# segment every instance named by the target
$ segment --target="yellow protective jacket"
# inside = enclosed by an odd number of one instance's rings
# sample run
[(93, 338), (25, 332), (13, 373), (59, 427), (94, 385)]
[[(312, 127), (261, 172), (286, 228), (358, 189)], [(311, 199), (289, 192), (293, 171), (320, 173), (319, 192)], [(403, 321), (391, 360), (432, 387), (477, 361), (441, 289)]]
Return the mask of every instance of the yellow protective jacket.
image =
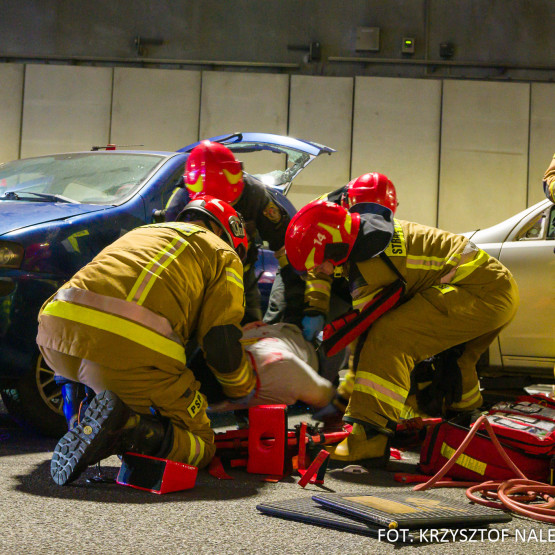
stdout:
[[(40, 323), (37, 343), (64, 353), (93, 361), (115, 369), (154, 366), (175, 374), (183, 371), (186, 365), (185, 346), (190, 339), (195, 339), (203, 350), (208, 361), (214, 360), (210, 353), (226, 353), (215, 359), (223, 362), (210, 366), (228, 397), (237, 398), (247, 395), (256, 385), (256, 377), (240, 343), (241, 331), (239, 326), (244, 310), (243, 272), (241, 263), (235, 251), (213, 233), (195, 224), (175, 222), (143, 226), (132, 230), (99, 253), (92, 261), (78, 272), (44, 304), (39, 314)], [(223, 335), (212, 332), (225, 326)]]
[[(479, 282), (483, 277), (473, 277), (473, 272), (489, 259), (489, 255), (472, 244), (466, 237), (416, 223), (394, 219), (394, 236), (384, 252), (404, 278), (406, 282), (405, 298), (410, 298), (420, 291), (430, 287), (436, 287), (446, 294), (449, 290), (450, 284)], [(386, 286), (396, 280), (398, 276), (379, 256), (356, 263), (355, 269), (350, 263), (349, 279), (354, 308), (360, 308)], [(490, 274), (488, 281), (493, 278)]]
[(360, 347), (352, 393), (345, 415), (346, 421), (367, 422), (383, 433), (391, 433), (403, 410), (410, 388), (410, 374), (414, 364), (455, 345), (465, 342), (465, 350), (457, 362), (461, 373), (462, 397), (450, 406), (456, 410), (468, 410), (482, 403), (475, 365), (480, 355), (513, 317), (518, 305), (518, 291), (510, 272), (500, 263), (463, 236), (412, 222), (394, 220), (394, 234), (385, 252), (395, 271), (379, 256), (364, 260), (364, 236), (358, 237), (351, 254), (349, 279), (355, 307), (360, 307), (380, 290), (395, 281), (400, 273), (406, 282), (405, 302), (382, 316), (373, 324)]

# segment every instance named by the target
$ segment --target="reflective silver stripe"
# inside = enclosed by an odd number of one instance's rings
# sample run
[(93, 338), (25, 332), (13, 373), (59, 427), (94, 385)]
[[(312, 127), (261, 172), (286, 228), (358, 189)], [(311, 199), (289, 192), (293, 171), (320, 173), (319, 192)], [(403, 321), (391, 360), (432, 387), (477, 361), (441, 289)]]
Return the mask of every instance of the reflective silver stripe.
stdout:
[(110, 314), (122, 317), (137, 323), (183, 346), (183, 341), (173, 330), (170, 323), (166, 318), (155, 313), (147, 308), (125, 300), (99, 294), (91, 291), (74, 288), (65, 288), (58, 291), (52, 300), (59, 300), (93, 308)]
[(472, 273), (478, 267), (485, 263), (489, 258), (488, 253), (478, 248), (478, 251), (470, 253), (470, 260), (467, 261), (459, 265), (456, 269), (455, 274), (453, 278), (449, 283), (457, 283)]
[(163, 270), (177, 258), (190, 243), (179, 237), (171, 241), (172, 242), (159, 252), (148, 264), (142, 271), (128, 295), (126, 300), (135, 302), (140, 305), (142, 305), (148, 293)]
[(198, 436), (186, 430), (187, 435), (188, 434), (191, 447), (188, 459), (188, 464), (195, 466), (198, 466), (204, 455), (205, 447), (205, 442)]

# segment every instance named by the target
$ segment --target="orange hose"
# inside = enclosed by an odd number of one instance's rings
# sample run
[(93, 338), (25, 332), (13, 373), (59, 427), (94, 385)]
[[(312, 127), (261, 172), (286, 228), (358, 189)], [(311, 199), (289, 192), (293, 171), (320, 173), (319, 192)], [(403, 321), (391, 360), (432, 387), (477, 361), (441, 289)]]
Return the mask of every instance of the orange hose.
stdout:
[[(555, 523), (555, 497), (555, 486), (551, 486), (545, 483), (529, 480), (509, 457), (499, 442), (486, 416), (482, 415), (476, 422), (454, 454), (432, 478), (425, 483), (415, 486), (412, 490), (419, 491), (434, 487), (459, 486), (471, 486), (466, 492), (467, 497), (473, 502), (493, 508), (512, 511), (535, 520), (551, 523)], [(440, 481), (455, 463), (483, 424), (498, 452), (507, 464), (519, 477), (515, 479), (503, 481), (489, 481), (478, 483)], [(483, 497), (477, 497), (474, 492), (480, 492)], [(545, 503), (537, 503), (540, 498)], [(499, 501), (492, 501), (486, 499), (496, 499)], [(525, 504), (533, 501), (533, 505)]]

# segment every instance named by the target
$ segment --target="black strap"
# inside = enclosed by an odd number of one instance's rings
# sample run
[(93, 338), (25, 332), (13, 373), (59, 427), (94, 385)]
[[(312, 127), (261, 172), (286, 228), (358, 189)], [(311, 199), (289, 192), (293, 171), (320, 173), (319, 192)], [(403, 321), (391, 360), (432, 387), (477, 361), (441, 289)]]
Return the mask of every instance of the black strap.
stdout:
[(397, 268), (390, 259), (385, 253), (386, 252), (381, 252), (379, 255), (380, 257), (393, 272), (397, 275), (404, 285), (406, 285), (406, 281), (402, 274), (401, 274)]

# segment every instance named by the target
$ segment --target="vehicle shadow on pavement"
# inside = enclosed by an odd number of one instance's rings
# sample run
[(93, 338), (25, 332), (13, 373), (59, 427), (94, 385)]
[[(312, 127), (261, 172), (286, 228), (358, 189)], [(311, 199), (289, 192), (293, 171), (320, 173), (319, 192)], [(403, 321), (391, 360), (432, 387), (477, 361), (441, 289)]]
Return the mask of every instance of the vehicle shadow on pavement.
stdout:
[[(238, 472), (233, 473), (234, 480), (219, 480), (211, 476), (206, 469), (200, 470), (194, 488), (174, 493), (161, 495), (120, 485), (114, 482), (119, 470), (119, 466), (102, 466), (102, 476), (111, 483), (87, 482), (97, 476), (97, 467), (90, 467), (74, 482), (65, 486), (59, 486), (54, 483), (50, 475), (50, 459), (34, 467), (30, 473), (15, 475), (14, 478), (17, 482), (14, 489), (25, 494), (43, 497), (92, 501), (128, 504), (161, 503), (214, 500), (222, 501), (244, 499), (258, 495), (263, 488), (271, 488), (273, 484), (263, 481), (264, 476)], [(288, 477), (282, 481), (295, 483), (296, 479)]]

